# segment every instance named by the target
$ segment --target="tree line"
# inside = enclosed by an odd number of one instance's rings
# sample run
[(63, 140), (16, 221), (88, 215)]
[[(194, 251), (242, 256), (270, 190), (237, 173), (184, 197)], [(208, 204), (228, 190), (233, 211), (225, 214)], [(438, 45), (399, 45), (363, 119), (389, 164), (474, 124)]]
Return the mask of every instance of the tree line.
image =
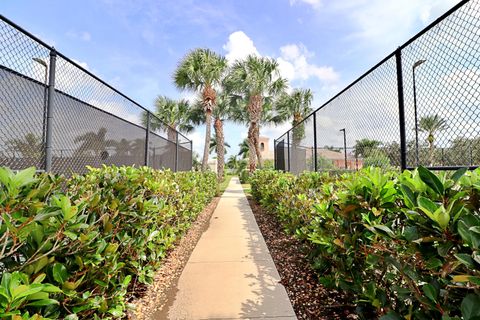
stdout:
[(229, 65), (225, 57), (209, 49), (197, 48), (188, 53), (180, 62), (173, 75), (173, 82), (178, 89), (194, 92), (197, 96), (196, 102), (190, 103), (184, 99), (176, 100), (160, 95), (155, 102), (155, 115), (174, 129), (189, 133), (196, 125), (205, 124), (206, 128), (205, 138), (201, 168), (207, 170), (212, 136), (211, 129), (213, 123), (217, 161), (217, 172), (219, 179), (223, 179), (225, 163), (225, 145), (224, 122), (228, 120), (237, 123), (246, 125), (248, 129), (247, 141), (248, 147), (248, 168), (250, 172), (263, 165), (262, 156), (259, 144), (260, 126), (274, 123), (279, 124), (291, 119), (294, 126), (312, 111), (311, 107), (313, 96), (311, 89), (293, 89), (291, 93), (287, 93), (288, 83), (287, 79), (281, 77), (278, 64), (276, 60), (269, 58), (250, 55)]

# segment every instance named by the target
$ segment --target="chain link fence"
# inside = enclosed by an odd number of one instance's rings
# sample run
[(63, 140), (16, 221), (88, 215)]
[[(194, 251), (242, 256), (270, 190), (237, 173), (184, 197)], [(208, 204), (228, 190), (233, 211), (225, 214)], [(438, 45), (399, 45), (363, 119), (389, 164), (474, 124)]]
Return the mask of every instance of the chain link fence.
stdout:
[(480, 0), (462, 1), (367, 72), (275, 141), (275, 169), (293, 172), (331, 170), (354, 170), (367, 166), (406, 169), (422, 165), (433, 169), (446, 170), (462, 167), (476, 168), (480, 162), (480, 53)]
[(192, 169), (192, 144), (190, 140), (164, 123), (153, 114), (85, 69), (77, 63), (61, 54), (2, 16), (0, 16), (0, 166), (6, 166), (16, 170), (34, 166), (38, 169), (64, 174), (84, 173), (87, 166), (98, 167), (102, 165), (148, 165), (157, 169), (170, 169), (176, 171), (186, 171)]

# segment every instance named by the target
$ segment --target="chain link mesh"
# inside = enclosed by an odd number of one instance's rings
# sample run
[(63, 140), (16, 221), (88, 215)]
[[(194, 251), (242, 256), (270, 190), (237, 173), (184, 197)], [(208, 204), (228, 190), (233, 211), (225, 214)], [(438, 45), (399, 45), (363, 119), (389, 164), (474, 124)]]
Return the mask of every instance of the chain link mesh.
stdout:
[[(462, 166), (475, 167), (480, 163), (479, 128), (478, 124), (480, 113), (480, 0), (463, 1), (433, 24), (413, 38), (305, 119), (303, 123), (292, 128), (275, 142), (276, 168), (293, 172), (335, 170), (356, 170), (366, 166), (374, 166), (388, 168), (410, 168), (421, 165), (437, 169), (454, 169)], [(403, 114), (400, 115), (402, 103), (399, 97), (403, 97)], [(403, 141), (401, 129), (402, 124), (405, 128)]]
[[(60, 54), (56, 55), (55, 64), (50, 61), (50, 48), (0, 15), (0, 166), (7, 166), (13, 169), (22, 169), (34, 165), (39, 169), (45, 169), (46, 157), (46, 113), (48, 102), (49, 67), (55, 70), (55, 84), (51, 106), (52, 116), (52, 172), (67, 174), (86, 172), (86, 166), (97, 167), (103, 165), (145, 165), (147, 155), (150, 166), (159, 169), (168, 168), (172, 170), (190, 170), (192, 163), (191, 141), (179, 133), (171, 128), (145, 109), (88, 72), (85, 68)], [(148, 117), (150, 121), (150, 128), (148, 140), (148, 152), (146, 152)]]
[(477, 166), (480, 161), (479, 137), (480, 129), (478, 125), (480, 118), (480, 1), (471, 0), (407, 46), (402, 51), (407, 147), (407, 166), (412, 167), (420, 165), (435, 167), (462, 166)]

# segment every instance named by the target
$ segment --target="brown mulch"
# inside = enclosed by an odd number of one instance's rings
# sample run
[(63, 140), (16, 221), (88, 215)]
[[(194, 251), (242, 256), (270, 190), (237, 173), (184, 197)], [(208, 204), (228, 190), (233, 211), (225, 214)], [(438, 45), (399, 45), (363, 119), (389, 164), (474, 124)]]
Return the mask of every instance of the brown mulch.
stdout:
[(325, 288), (320, 284), (316, 275), (302, 251), (302, 244), (292, 236), (285, 233), (283, 228), (278, 221), (273, 215), (268, 213), (257, 203), (251, 197), (247, 197), (256, 220), (278, 271), (281, 277), (281, 282), (285, 287), (298, 319), (318, 320), (325, 319), (358, 319), (355, 313), (355, 307), (352, 303), (353, 299), (340, 291)]
[(221, 197), (216, 197), (211, 202), (198, 216), (196, 220), (192, 224), (187, 232), (164, 259), (162, 267), (156, 272), (153, 284), (149, 286), (144, 286), (143, 290), (136, 290), (136, 294), (142, 291), (140, 297), (129, 303), (134, 306), (134, 310), (128, 314), (128, 318), (137, 320), (150, 319), (157, 311), (161, 310), (168, 300), (168, 293), (171, 288), (175, 286), (192, 252), (204, 231), (208, 228), (210, 219)]

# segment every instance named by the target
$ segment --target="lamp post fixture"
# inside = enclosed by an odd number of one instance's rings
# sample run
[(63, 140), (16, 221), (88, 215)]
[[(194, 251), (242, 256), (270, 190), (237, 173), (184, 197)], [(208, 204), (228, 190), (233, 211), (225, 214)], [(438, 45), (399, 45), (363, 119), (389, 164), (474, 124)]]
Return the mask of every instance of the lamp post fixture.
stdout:
[(339, 131), (343, 131), (344, 148), (345, 167), (345, 169), (348, 169), (347, 161), (347, 157), (346, 140), (346, 129), (344, 128), (339, 130)]
[(47, 102), (48, 82), (48, 65), (46, 61), (40, 58), (35, 57), (31, 59), (44, 67), (45, 68), (44, 79), (44, 91), (43, 104), (44, 108), (43, 117), (43, 122), (42, 141), (43, 147), (45, 150), (46, 142), (46, 128), (47, 108)]
[(415, 73), (415, 69), (427, 61), (423, 59), (415, 62), (412, 67), (413, 83), (413, 89), (414, 107), (415, 127), (415, 135), (416, 155), (416, 166), (420, 165), (419, 164), (419, 160), (418, 131), (418, 126), (417, 109), (416, 88)]

